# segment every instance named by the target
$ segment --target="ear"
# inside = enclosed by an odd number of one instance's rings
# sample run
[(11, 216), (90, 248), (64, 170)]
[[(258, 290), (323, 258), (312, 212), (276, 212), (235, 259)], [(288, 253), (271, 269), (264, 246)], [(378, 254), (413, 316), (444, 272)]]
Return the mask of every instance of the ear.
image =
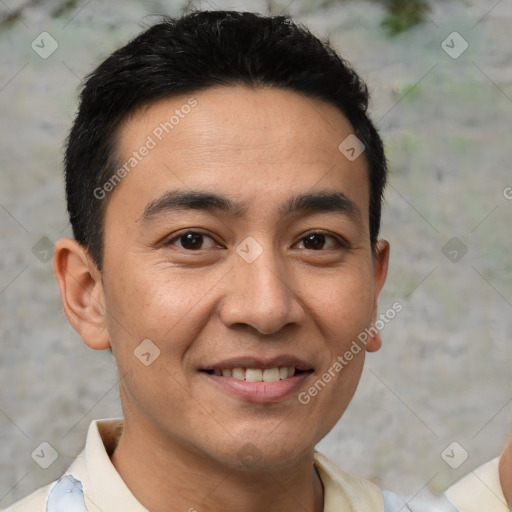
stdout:
[[(374, 283), (374, 301), (372, 317), (372, 327), (377, 320), (378, 310), (378, 299), (381, 291), (386, 279), (388, 267), (390, 250), (389, 243), (385, 240), (378, 240), (373, 261)], [(366, 349), (369, 352), (374, 352), (380, 349), (382, 342), (380, 333), (372, 335), (367, 342)]]
[(70, 324), (80, 335), (85, 344), (96, 351), (110, 348), (110, 338), (107, 330), (105, 300), (101, 274), (94, 263), (87, 250), (74, 240), (69, 238), (64, 238), (57, 241), (54, 251), (53, 268), (59, 287), (64, 311)]

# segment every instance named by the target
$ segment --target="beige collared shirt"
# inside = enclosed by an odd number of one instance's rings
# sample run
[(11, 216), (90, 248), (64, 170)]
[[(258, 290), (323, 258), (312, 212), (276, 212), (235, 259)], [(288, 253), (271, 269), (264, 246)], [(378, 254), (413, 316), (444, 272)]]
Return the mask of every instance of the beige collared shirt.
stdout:
[(499, 477), (499, 457), (496, 458), (485, 464), (479, 467), (448, 488), (445, 494), (451, 503), (456, 507), (459, 512), (510, 512), (503, 494)]
[[(42, 488), (8, 508), (5, 512), (83, 512), (149, 512), (134, 497), (111, 462), (110, 455), (114, 450), (123, 428), (123, 419), (93, 421), (90, 425), (85, 448), (65, 473), (65, 477)], [(314, 464), (322, 481), (324, 489), (324, 512), (389, 512), (408, 509), (397, 505), (399, 499), (391, 493), (386, 492), (385, 499), (380, 488), (368, 481), (348, 474), (343, 471), (331, 461), (320, 453), (314, 452)]]

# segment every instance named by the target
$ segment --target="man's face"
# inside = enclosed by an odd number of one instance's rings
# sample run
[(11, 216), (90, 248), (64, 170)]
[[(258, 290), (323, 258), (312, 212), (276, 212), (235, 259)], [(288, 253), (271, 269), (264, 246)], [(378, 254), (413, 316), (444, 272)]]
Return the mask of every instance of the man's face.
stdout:
[[(350, 162), (337, 147), (354, 129), (335, 107), (286, 90), (229, 87), (209, 89), (193, 95), (195, 103), (187, 95), (159, 101), (129, 118), (118, 130), (118, 155), (121, 165), (143, 146), (151, 147), (115, 189), (106, 210), (103, 281), (108, 331), (121, 378), (120, 387), (126, 421), (162, 442), (233, 467), (242, 465), (245, 454), (254, 457), (256, 465), (282, 467), (306, 453), (335, 425), (353, 396), (362, 371), (363, 349), (305, 405), (298, 400), (336, 361), (375, 317), (377, 296), (384, 281), (387, 251), (383, 250), (372, 260), (368, 223), (369, 185), (363, 156)], [(222, 201), (199, 199), (176, 206), (177, 191), (185, 195), (193, 192), (223, 197)], [(296, 197), (335, 194), (337, 199), (290, 202)], [(161, 128), (178, 109), (171, 128)], [(302, 370), (289, 378), (286, 367)], [(378, 339), (368, 344), (368, 350), (378, 349)]]

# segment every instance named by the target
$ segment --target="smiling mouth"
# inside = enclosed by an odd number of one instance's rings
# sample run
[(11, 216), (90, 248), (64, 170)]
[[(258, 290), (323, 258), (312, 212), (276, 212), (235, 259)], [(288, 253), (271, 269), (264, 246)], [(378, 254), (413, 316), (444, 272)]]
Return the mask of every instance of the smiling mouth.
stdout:
[(217, 369), (201, 370), (204, 372), (211, 375), (215, 375), (221, 377), (233, 378), (237, 380), (252, 382), (265, 382), (269, 383), (276, 382), (280, 380), (285, 380), (299, 374), (312, 372), (313, 370), (304, 371), (294, 367), (289, 367), (283, 366), (264, 369), (238, 367), (231, 369)]

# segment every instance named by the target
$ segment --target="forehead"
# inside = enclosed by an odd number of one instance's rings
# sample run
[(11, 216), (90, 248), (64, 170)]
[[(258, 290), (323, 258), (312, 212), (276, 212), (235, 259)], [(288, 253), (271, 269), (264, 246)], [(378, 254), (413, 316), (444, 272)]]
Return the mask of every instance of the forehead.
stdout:
[(209, 190), (231, 197), (246, 210), (268, 209), (270, 204), (282, 205), (287, 198), (318, 189), (342, 192), (359, 206), (361, 211), (368, 212), (368, 180), (365, 160), (362, 156), (353, 161), (348, 160), (337, 147), (354, 131), (351, 124), (337, 108), (329, 104), (286, 89), (232, 86), (211, 88), (189, 95), (178, 96), (157, 101), (132, 115), (122, 123), (117, 132), (117, 160), (126, 170), (111, 199), (112, 204), (128, 201), (140, 217), (149, 203), (155, 201), (165, 192), (172, 189)]

